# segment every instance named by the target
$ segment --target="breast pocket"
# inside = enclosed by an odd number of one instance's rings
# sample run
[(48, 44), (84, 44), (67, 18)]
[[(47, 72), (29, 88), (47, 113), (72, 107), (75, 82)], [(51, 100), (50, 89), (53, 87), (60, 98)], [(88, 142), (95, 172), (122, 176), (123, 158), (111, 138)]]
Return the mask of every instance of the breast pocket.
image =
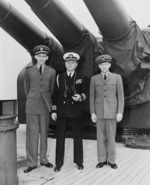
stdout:
[(96, 90), (95, 88), (97, 96), (102, 96), (103, 94), (103, 90), (104, 92), (103, 88), (104, 90), (103, 84), (96, 84)]
[(48, 75), (44, 77), (44, 86), (45, 90), (49, 91), (50, 89), (49, 90), (50, 86), (52, 77), (51, 75)]
[(50, 75), (45, 76), (45, 80), (50, 81), (52, 77), (52, 75), (48, 74)]
[(107, 89), (108, 87), (108, 91), (110, 94), (115, 93), (116, 93), (116, 84), (114, 83), (110, 83), (109, 85), (108, 83)]

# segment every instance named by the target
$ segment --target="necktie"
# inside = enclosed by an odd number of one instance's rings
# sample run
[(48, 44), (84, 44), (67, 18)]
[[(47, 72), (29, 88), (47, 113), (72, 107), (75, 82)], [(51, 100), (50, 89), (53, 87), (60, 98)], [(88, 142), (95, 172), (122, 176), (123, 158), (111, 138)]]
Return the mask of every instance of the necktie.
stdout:
[(40, 66), (39, 69), (40, 74), (42, 75), (42, 66)]
[(71, 78), (71, 72), (69, 75), (69, 78)]
[(104, 79), (105, 81), (107, 77), (105, 73), (104, 75)]

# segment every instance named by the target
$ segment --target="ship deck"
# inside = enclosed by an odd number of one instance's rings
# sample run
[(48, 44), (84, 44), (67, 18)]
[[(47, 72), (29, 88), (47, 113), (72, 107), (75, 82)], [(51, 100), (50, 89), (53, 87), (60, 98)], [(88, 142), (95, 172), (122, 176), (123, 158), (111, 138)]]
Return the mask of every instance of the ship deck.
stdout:
[[(97, 151), (96, 140), (91, 140), (85, 139), (83, 140), (84, 152), (84, 170), (77, 170), (76, 166), (73, 162), (73, 141), (70, 137), (66, 139), (65, 152), (64, 166), (62, 168), (60, 172), (54, 172), (54, 168), (50, 169), (43, 166), (38, 165), (37, 169), (36, 169), (26, 175), (23, 171), (26, 167), (26, 154), (25, 149), (26, 129), (26, 125), (21, 124), (17, 131), (17, 165), (18, 185), (100, 185), (146, 185), (150, 185), (150, 150), (134, 149), (125, 147), (124, 143), (116, 143), (117, 153), (117, 157), (116, 162), (118, 166), (118, 169), (112, 169), (108, 166), (104, 166), (103, 168), (99, 169), (95, 167), (98, 162), (97, 159)], [(56, 138), (48, 138), (48, 158), (51, 163), (55, 164), (55, 150)]]

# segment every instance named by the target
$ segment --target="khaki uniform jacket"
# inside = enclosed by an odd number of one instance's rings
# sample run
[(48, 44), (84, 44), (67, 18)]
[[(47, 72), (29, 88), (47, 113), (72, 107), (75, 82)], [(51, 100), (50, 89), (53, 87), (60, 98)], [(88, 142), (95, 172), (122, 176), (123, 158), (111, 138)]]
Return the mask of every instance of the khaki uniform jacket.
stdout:
[(33, 114), (44, 114), (45, 110), (44, 112), (45, 105), (47, 106), (49, 113), (51, 110), (52, 102), (51, 97), (53, 93), (54, 89), (55, 79), (55, 71), (54, 69), (50, 67), (45, 65), (44, 67), (43, 74), (41, 75), (36, 65), (29, 67), (26, 69), (25, 78), (25, 90), (27, 98), (26, 105), (26, 113)]
[(98, 119), (115, 119), (117, 113), (122, 113), (123, 115), (124, 107), (124, 94), (122, 80), (120, 75), (109, 72), (106, 80), (104, 80), (102, 74), (100, 74), (96, 75), (91, 78), (90, 89), (90, 113), (94, 113), (96, 114)]

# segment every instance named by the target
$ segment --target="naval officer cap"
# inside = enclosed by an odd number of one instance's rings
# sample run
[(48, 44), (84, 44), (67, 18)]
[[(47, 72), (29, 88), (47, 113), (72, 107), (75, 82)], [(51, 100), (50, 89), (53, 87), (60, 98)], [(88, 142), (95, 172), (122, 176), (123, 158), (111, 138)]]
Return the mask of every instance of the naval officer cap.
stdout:
[(77, 61), (81, 58), (80, 57), (77, 53), (73, 52), (67, 52), (69, 53), (65, 53), (63, 56), (63, 59), (66, 61), (71, 61), (69, 60), (73, 61), (71, 60), (76, 61)]
[(102, 63), (108, 62), (111, 63), (112, 59), (112, 57), (111, 56), (107, 54), (104, 54), (99, 56), (95, 59), (96, 64), (97, 62), (98, 64), (98, 65)]
[(50, 48), (44, 45), (38, 45), (33, 48), (33, 52), (35, 55), (40, 54), (47, 54), (47, 56), (50, 52)]

